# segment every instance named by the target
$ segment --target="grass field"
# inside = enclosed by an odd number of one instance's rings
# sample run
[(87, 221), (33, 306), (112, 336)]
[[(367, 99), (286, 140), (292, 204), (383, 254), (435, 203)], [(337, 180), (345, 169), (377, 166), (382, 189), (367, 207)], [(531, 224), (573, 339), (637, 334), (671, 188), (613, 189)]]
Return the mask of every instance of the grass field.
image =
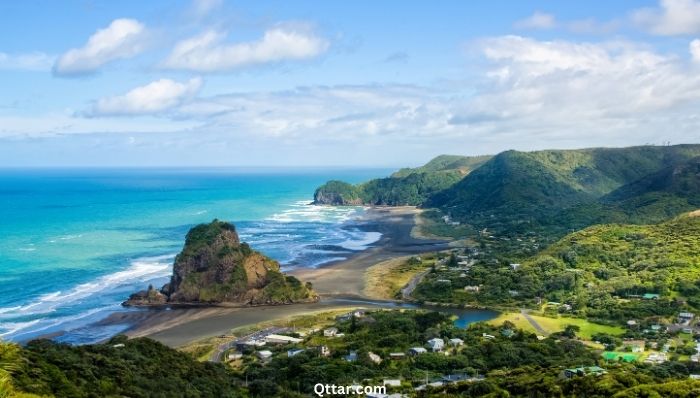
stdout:
[(368, 297), (378, 299), (394, 299), (398, 298), (400, 290), (417, 274), (428, 269), (434, 262), (434, 257), (424, 256), (422, 263), (412, 264), (408, 261), (410, 257), (402, 257), (396, 258), (379, 263), (368, 268), (365, 272), (365, 287), (363, 293)]
[[(533, 315), (529, 315), (536, 322), (548, 333), (552, 333), (564, 330), (567, 325), (575, 325), (580, 328), (579, 337), (590, 341), (592, 335), (599, 333), (604, 333), (612, 335), (621, 335), (624, 331), (622, 327), (598, 324), (582, 319), (565, 317), (551, 318)], [(507, 320), (513, 323), (519, 328), (535, 333), (535, 329), (522, 314), (510, 312), (511, 313), (503, 313), (498, 317), (490, 321), (491, 324), (500, 324)]]

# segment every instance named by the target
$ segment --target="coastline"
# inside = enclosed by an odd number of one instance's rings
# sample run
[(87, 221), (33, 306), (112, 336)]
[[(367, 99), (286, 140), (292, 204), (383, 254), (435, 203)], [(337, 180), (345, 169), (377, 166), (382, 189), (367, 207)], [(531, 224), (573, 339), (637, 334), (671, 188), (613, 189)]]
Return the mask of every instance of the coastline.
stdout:
[(345, 307), (354, 302), (366, 307), (379, 306), (393, 301), (373, 299), (364, 295), (365, 270), (374, 265), (393, 258), (433, 251), (445, 250), (451, 248), (448, 241), (434, 239), (416, 238), (411, 233), (415, 225), (415, 215), (420, 211), (413, 207), (371, 207), (355, 226), (364, 230), (380, 232), (383, 236), (368, 248), (353, 254), (348, 259), (331, 262), (315, 268), (298, 268), (288, 272), (304, 281), (310, 281), (321, 298), (317, 303), (303, 303), (273, 306), (239, 307), (214, 306), (189, 308), (145, 309), (117, 312), (97, 323), (102, 326), (117, 325), (130, 325), (124, 333), (131, 337), (149, 337), (168, 345), (176, 347), (197, 340), (228, 333), (233, 328), (289, 316), (300, 315), (307, 312)]

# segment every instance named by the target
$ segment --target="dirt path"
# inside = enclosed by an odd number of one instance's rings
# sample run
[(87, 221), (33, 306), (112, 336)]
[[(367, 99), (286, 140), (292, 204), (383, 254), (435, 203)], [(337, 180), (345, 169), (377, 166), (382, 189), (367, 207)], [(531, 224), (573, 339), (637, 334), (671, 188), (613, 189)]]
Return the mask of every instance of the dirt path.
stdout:
[(547, 336), (550, 334), (544, 330), (539, 323), (528, 314), (527, 310), (521, 308), (520, 312), (524, 317), (533, 327), (540, 335)]

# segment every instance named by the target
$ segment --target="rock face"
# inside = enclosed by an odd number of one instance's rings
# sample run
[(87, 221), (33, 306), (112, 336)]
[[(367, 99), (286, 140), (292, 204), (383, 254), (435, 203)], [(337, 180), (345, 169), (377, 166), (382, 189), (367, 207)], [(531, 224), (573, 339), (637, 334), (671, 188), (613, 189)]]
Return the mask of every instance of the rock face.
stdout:
[(183, 250), (175, 259), (171, 281), (159, 291), (152, 288), (132, 295), (124, 304), (137, 306), (171, 304), (218, 303), (231, 303), (247, 305), (278, 304), (312, 301), (318, 300), (309, 283), (303, 284), (295, 277), (283, 275), (280, 271), (279, 263), (250, 248), (248, 244), (240, 242), (234, 226), (229, 223), (215, 220), (211, 223), (198, 225), (188, 232)]

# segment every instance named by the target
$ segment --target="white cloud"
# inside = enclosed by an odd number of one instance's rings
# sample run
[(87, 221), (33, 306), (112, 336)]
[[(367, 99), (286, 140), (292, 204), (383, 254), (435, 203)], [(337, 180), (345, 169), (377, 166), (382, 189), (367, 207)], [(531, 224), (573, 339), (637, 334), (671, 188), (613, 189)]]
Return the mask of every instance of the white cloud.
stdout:
[(632, 13), (632, 21), (648, 31), (653, 34), (666, 36), (691, 34), (700, 33), (700, 1), (692, 0), (661, 0), (659, 6), (654, 8), (645, 8), (637, 10)]
[(556, 20), (554, 15), (542, 12), (537, 11), (527, 18), (518, 21), (513, 25), (517, 28), (522, 29), (550, 29), (556, 27)]
[(700, 62), (700, 39), (695, 39), (690, 42), (689, 46), (689, 50), (693, 61), (696, 62)]
[(169, 56), (163, 63), (163, 67), (170, 69), (178, 69), (205, 72), (228, 70), (256, 64), (262, 64), (287, 60), (301, 60), (315, 57), (324, 52), (328, 47), (328, 42), (324, 39), (304, 30), (298, 30), (287, 27), (276, 27), (265, 32), (263, 37), (257, 41), (232, 44), (224, 43), (225, 33), (210, 31), (177, 43)]
[(112, 61), (132, 57), (144, 51), (147, 31), (144, 25), (134, 19), (116, 19), (109, 26), (94, 33), (83, 47), (71, 49), (59, 57), (54, 66), (54, 73), (58, 75), (78, 75), (94, 73), (102, 66)]
[(17, 54), (9, 54), (0, 52), (0, 70), (19, 70), (42, 71), (50, 70), (51, 66), (53, 63), (54, 57), (48, 55), (40, 52)]
[(161, 79), (140, 87), (135, 88), (123, 95), (99, 99), (94, 105), (91, 114), (95, 116), (114, 115), (135, 115), (156, 114), (173, 108), (192, 98), (200, 90), (202, 83), (201, 78), (194, 78), (186, 82), (182, 83), (167, 79)]
[(223, 4), (223, 0), (193, 0), (191, 7), (191, 12), (193, 16), (197, 18), (201, 18), (211, 13), (215, 10), (220, 8)]

